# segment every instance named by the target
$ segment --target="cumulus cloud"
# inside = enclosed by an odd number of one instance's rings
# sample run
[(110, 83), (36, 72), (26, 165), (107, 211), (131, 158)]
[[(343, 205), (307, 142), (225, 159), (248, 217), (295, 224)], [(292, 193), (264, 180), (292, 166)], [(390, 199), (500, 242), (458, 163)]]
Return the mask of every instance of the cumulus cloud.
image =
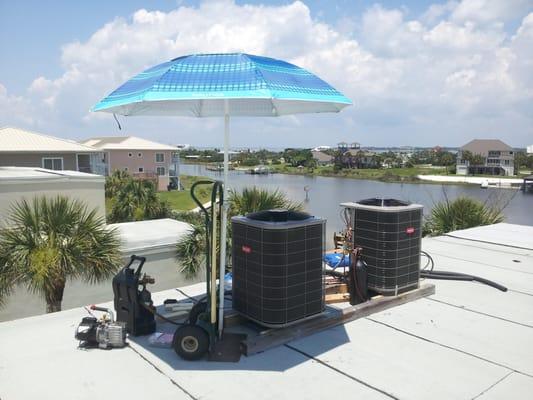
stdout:
[(464, 0), (452, 10), (452, 19), (456, 21), (463, 21), (467, 20), (480, 22), (484, 23), (496, 21), (503, 21), (522, 16), (532, 9), (532, 5), (531, 0)]
[[(342, 16), (334, 26), (313, 19), (309, 7), (300, 1), (281, 6), (238, 5), (228, 0), (202, 3), (196, 7), (180, 6), (169, 12), (139, 10), (131, 16), (116, 18), (95, 31), (87, 41), (64, 44), (60, 61), (65, 72), (58, 78), (38, 76), (23, 97), (9, 96), (5, 87), (0, 87), (0, 105), (8, 104), (7, 109), (33, 110), (32, 121), (67, 136), (76, 137), (114, 133), (111, 118), (88, 112), (91, 106), (129, 77), (157, 63), (188, 53), (242, 51), (284, 59), (313, 71), (354, 100), (355, 106), (335, 116), (304, 116), (276, 121), (265, 119), (235, 121), (233, 142), (239, 145), (314, 145), (327, 139), (330, 144), (343, 140), (355, 140), (369, 145), (406, 144), (441, 144), (458, 145), (473, 137), (497, 136), (521, 146), (532, 133), (532, 115), (533, 13), (527, 15), (527, 1), (502, 2), (487, 0), (465, 0), (432, 5), (418, 18), (401, 9), (391, 9), (372, 4), (362, 15)], [(125, 122), (127, 133), (142, 135), (166, 142), (191, 142), (197, 144), (221, 144), (220, 123), (179, 119), (137, 118)], [(515, 32), (509, 34), (504, 22), (519, 16), (522, 20)], [(513, 126), (513, 132), (501, 131), (504, 126)], [(206, 141), (198, 141), (200, 128)], [(254, 136), (249, 133), (266, 133)]]
[(25, 97), (12, 95), (8, 93), (7, 88), (0, 82), (0, 121), (5, 122), (0, 124), (1, 127), (6, 122), (12, 125), (22, 124), (27, 125), (33, 125), (35, 121), (33, 117), (33, 114), (30, 103)]

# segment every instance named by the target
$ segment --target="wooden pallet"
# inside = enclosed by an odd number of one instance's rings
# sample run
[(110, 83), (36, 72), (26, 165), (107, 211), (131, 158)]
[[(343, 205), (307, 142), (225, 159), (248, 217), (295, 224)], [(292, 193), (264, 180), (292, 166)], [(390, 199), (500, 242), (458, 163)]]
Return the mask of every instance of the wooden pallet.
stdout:
[[(318, 316), (283, 328), (269, 329), (261, 328), (256, 335), (249, 335), (242, 343), (243, 354), (249, 356), (284, 344), (296, 339), (302, 338), (326, 329), (352, 321), (411, 301), (431, 295), (435, 293), (435, 285), (423, 282), (418, 289), (403, 293), (397, 296), (376, 296), (369, 301), (361, 304), (344, 308), (335, 308), (330, 306), (326, 306), (326, 310)], [(235, 326), (243, 323), (243, 318), (235, 314), (225, 316), (226, 326)], [(344, 293), (338, 293), (339, 296), (344, 296)]]

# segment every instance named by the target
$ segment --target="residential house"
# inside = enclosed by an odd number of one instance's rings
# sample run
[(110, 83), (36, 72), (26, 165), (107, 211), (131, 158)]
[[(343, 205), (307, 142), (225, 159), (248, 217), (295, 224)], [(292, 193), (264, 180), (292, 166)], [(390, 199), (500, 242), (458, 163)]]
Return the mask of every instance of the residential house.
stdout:
[[(504, 175), (514, 175), (514, 149), (500, 140), (494, 139), (475, 139), (461, 147), (457, 155), (457, 161), (456, 172), (458, 175), (477, 174)], [(481, 159), (474, 165), (467, 159), (464, 156), (467, 151)]]
[(0, 132), (0, 167), (16, 167), (43, 168), (51, 170), (68, 170), (105, 175), (105, 169), (101, 161), (102, 155), (98, 150), (78, 143), (74, 141), (55, 137), (14, 127), (1, 127)]
[(379, 168), (380, 166), (375, 153), (370, 151), (364, 151), (360, 149), (352, 149), (347, 151), (342, 154), (341, 159), (343, 164), (347, 168), (356, 168), (360, 169), (365, 168)]
[(97, 137), (86, 140), (82, 143), (104, 153), (103, 160), (110, 175), (113, 171), (120, 170), (128, 172), (134, 177), (148, 179), (152, 179), (156, 181), (158, 190), (166, 190), (170, 180), (169, 176), (169, 172), (172, 162), (172, 155), (179, 150), (176, 146), (167, 145), (132, 136), (114, 136), (110, 137)]
[(325, 153), (321, 151), (317, 151), (313, 150), (311, 152), (314, 160), (316, 160), (317, 164), (322, 166), (324, 165), (328, 165), (333, 163), (334, 157)]

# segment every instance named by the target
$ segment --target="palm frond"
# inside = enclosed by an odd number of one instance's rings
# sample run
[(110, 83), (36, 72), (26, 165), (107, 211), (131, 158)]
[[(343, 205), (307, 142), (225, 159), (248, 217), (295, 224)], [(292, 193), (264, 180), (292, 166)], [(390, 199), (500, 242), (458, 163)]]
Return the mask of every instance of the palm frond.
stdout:
[(7, 227), (0, 231), (0, 290), (0, 304), (11, 292), (14, 284), (25, 284), (30, 291), (43, 295), (47, 301), (62, 293), (66, 280), (70, 278), (81, 278), (89, 282), (99, 282), (112, 276), (120, 266), (119, 240), (116, 232), (106, 229), (104, 218), (98, 217), (97, 210), (88, 210), (84, 203), (61, 196), (53, 198), (42, 197), (34, 199), (31, 203), (23, 200), (12, 207)]
[(248, 188), (244, 188), (241, 193), (234, 190), (230, 191), (229, 201), (230, 203), (230, 215), (245, 215), (253, 212), (271, 209), (286, 209), (292, 211), (299, 211), (303, 210), (303, 204), (289, 200), (284, 193), (278, 190), (270, 191), (254, 187)]
[(205, 228), (202, 224), (197, 225), (193, 225), (193, 228), (191, 232), (181, 238), (177, 245), (176, 250), (177, 259), (181, 265), (180, 272), (184, 274), (187, 279), (191, 279), (197, 276), (206, 259), (206, 246), (207, 248)]
[(490, 206), (472, 198), (462, 196), (452, 200), (447, 199), (434, 205), (429, 216), (424, 225), (424, 234), (434, 236), (441, 235), (452, 231), (502, 222), (504, 218), (500, 208)]
[[(205, 255), (207, 243), (205, 236), (205, 224), (203, 216), (197, 212), (195, 217), (189, 215), (192, 213), (175, 213), (174, 218), (193, 224), (193, 231), (182, 238), (177, 245), (177, 257), (178, 261), (181, 265), (180, 271), (188, 278), (192, 278), (196, 276), (205, 262)], [(250, 188), (245, 188), (242, 192), (230, 191), (230, 195), (228, 200), (230, 205), (230, 217), (236, 215), (244, 215), (253, 212), (271, 209), (280, 208), (297, 211), (301, 211), (303, 207), (302, 203), (293, 202), (286, 197), (284, 193), (277, 190), (273, 192), (255, 187)], [(226, 245), (227, 249), (228, 261), (231, 253), (231, 225), (229, 225)], [(220, 246), (220, 236), (217, 241)], [(218, 266), (218, 261), (212, 264)], [(220, 226), (220, 220), (217, 225)]]

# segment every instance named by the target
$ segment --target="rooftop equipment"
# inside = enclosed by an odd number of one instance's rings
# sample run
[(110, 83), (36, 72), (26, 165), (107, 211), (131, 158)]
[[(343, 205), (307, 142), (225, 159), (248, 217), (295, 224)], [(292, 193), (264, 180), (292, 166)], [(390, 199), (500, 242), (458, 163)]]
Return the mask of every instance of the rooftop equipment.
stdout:
[[(147, 258), (134, 255), (132, 255), (128, 264), (117, 273), (113, 279), (112, 284), (114, 295), (114, 305), (117, 315), (117, 321), (124, 323), (127, 331), (130, 335), (137, 336), (153, 333), (156, 328), (155, 318), (153, 313), (149, 311), (153, 306), (151, 294), (146, 288), (147, 284), (152, 284), (156, 281), (151, 277), (145, 274), (141, 275), (142, 268)], [(135, 263), (138, 263), (135, 269)]]
[(348, 224), (352, 231), (353, 247), (363, 247), (362, 258), (367, 265), (368, 281), (368, 288), (384, 295), (394, 295), (419, 287), (420, 269), (421, 231), (423, 206), (394, 199), (371, 198), (354, 202), (340, 204), (346, 209)]
[[(126, 331), (124, 323), (115, 321), (113, 312), (109, 309), (92, 305), (89, 309), (85, 309), (90, 313), (91, 317), (84, 317), (75, 332), (75, 338), (80, 341), (79, 346), (84, 348), (97, 347), (104, 349), (118, 348), (126, 346)], [(99, 311), (106, 313), (98, 320), (90, 310)]]
[(324, 310), (324, 286), (322, 270), (322, 259), (324, 251), (324, 242), (325, 220), (304, 213), (284, 210), (269, 210), (232, 218), (233, 251), (233, 308), (247, 318), (267, 327), (282, 327), (319, 314)]

